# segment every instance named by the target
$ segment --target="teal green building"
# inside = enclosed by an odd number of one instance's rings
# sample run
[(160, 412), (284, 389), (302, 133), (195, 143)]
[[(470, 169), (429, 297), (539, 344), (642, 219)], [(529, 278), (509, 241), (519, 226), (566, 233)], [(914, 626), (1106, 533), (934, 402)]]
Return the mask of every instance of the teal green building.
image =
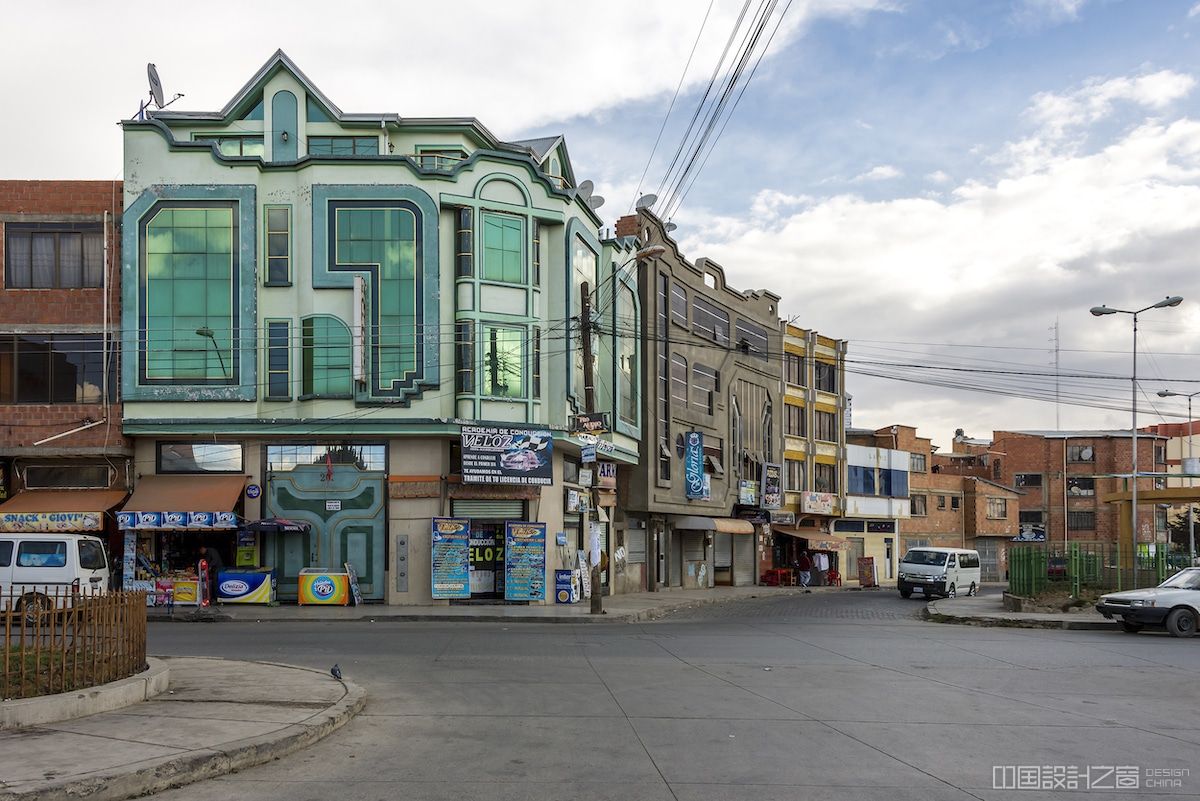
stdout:
[[(148, 499), (167, 477), (191, 476), (195, 493), (181, 512), (235, 512), (242, 521), (281, 517), (309, 523), (308, 534), (265, 533), (237, 540), (231, 531), (162, 536), (155, 546), (181, 552), (207, 536), (224, 558), (275, 568), (280, 600), (295, 600), (301, 569), (353, 566), (365, 600), (402, 604), (434, 603), (429, 548), (434, 517), (471, 520), (471, 595), (475, 600), (504, 598), (504, 523), (527, 520), (547, 524), (546, 584), (552, 589), (555, 569), (573, 567), (585, 539), (578, 514), (581, 438), (570, 434), (572, 417), (583, 410), (583, 360), (578, 321), (582, 282), (595, 291), (597, 408), (609, 414), (599, 458), (616, 464), (617, 492), (640, 455), (641, 355), (634, 238), (608, 238), (586, 191), (580, 191), (563, 138), (503, 142), (476, 120), (343, 112), (280, 50), (217, 112), (158, 111), (124, 123), (124, 184), (121, 383), (127, 435), (134, 438), (138, 481)], [(548, 484), (463, 477), (462, 426), (550, 431)], [(603, 550), (628, 556), (619, 506), (603, 513)], [(240, 497), (228, 491), (244, 477)], [(614, 568), (611, 587), (624, 590)]]

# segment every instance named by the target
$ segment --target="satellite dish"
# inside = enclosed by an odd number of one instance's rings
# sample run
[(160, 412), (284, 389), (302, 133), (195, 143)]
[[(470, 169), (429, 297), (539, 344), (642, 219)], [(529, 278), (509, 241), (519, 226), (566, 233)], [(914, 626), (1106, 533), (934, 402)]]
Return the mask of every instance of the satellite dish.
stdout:
[(1080, 453), (1081, 460), (1086, 461), (1090, 461), (1093, 457), (1094, 452), (1092, 447), (1084, 447)]
[(596, 210), (600, 208), (606, 201), (601, 195), (593, 195), (586, 200), (587, 204), (591, 209)]
[(665, 232), (672, 232), (678, 228), (677, 224), (671, 222), (667, 222), (664, 226)]
[(594, 183), (590, 180), (586, 180), (578, 185), (578, 195), (585, 199), (590, 198), (594, 190)]
[(637, 209), (650, 208), (657, 202), (658, 198), (656, 194), (645, 194), (638, 199), (635, 205)]
[(164, 94), (162, 86), (155, 64), (149, 63), (147, 66), (147, 71), (151, 96), (156, 106), (161, 109), (164, 105)]

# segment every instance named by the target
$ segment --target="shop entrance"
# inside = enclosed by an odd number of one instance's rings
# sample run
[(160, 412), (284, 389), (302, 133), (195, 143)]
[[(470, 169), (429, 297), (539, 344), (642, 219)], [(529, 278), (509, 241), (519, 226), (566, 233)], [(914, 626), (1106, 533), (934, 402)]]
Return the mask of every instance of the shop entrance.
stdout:
[(305, 534), (267, 535), (264, 552), (277, 572), (279, 600), (297, 601), (300, 569), (308, 567), (339, 568), (348, 561), (358, 573), (359, 587), (364, 600), (384, 599), (384, 564), (386, 494), (384, 488), (384, 474), (340, 465), (337, 470), (329, 470), (326, 465), (298, 465), (289, 471), (269, 473), (263, 516), (301, 520), (310, 523), (311, 529)]
[(505, 564), (505, 525), (503, 521), (487, 521), (471, 520), (470, 571), (471, 600), (499, 600), (504, 598)]

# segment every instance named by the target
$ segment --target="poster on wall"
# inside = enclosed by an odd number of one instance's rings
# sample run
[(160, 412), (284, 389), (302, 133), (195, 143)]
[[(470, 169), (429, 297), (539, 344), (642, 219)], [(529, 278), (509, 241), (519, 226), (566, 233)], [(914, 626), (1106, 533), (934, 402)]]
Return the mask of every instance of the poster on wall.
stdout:
[(738, 483), (738, 504), (745, 506), (757, 506), (759, 502), (759, 482), (750, 480), (740, 480)]
[(516, 601), (545, 601), (546, 549), (546, 523), (516, 522), (506, 522), (505, 565), (505, 599)]
[(686, 497), (690, 499), (700, 499), (704, 497), (703, 440), (703, 433), (695, 431), (690, 431), (685, 434), (684, 455), (684, 466)]
[(431, 559), (432, 581), (432, 597), (436, 599), (470, 598), (470, 522), (465, 519), (434, 518), (432, 522)]
[(600, 462), (597, 466), (597, 486), (601, 488), (616, 489), (616, 463), (612, 462)]
[(550, 430), (467, 426), (461, 426), (462, 465), (462, 481), (467, 484), (548, 485), (553, 484), (553, 436)]
[(782, 465), (774, 463), (766, 463), (762, 465), (761, 498), (761, 508), (769, 510), (781, 509), (782, 505)]

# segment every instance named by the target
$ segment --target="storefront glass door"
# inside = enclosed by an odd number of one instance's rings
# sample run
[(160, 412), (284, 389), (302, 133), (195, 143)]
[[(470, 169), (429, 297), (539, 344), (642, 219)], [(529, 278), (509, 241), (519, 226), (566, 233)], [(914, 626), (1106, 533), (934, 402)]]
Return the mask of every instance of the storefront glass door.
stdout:
[(504, 598), (505, 580), (505, 524), (502, 522), (471, 520), (470, 567), (470, 587), (472, 600), (495, 600)]

